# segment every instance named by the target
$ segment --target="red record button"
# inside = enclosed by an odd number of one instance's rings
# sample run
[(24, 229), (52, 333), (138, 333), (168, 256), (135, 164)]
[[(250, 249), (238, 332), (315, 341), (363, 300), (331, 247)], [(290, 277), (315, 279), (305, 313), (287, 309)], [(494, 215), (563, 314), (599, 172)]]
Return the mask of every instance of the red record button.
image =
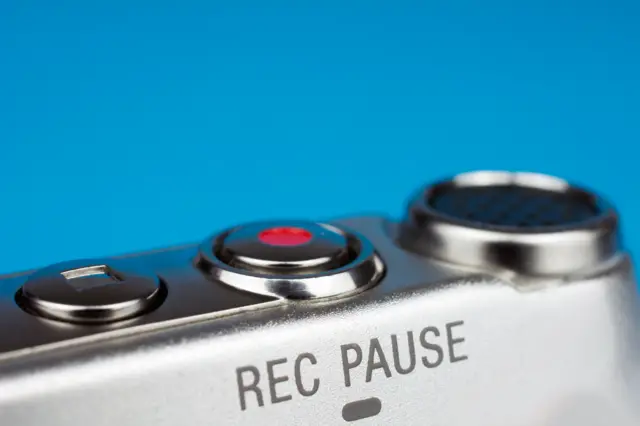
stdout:
[(305, 229), (297, 227), (274, 227), (265, 230), (259, 233), (258, 237), (261, 242), (273, 246), (297, 246), (305, 244), (311, 241), (313, 237), (313, 234)]
[(198, 257), (198, 267), (209, 275), (212, 281), (232, 287), (241, 291), (284, 299), (297, 300), (313, 299), (349, 293), (357, 289), (376, 284), (383, 274), (384, 266), (368, 241), (340, 225), (301, 220), (286, 219), (242, 224), (229, 228), (201, 245)]
[(352, 252), (347, 234), (334, 227), (318, 223), (303, 221), (277, 221), (272, 222), (252, 223), (237, 227), (221, 237), (216, 244), (216, 255), (228, 265), (241, 269), (266, 272), (274, 274), (298, 274), (313, 271), (326, 271), (343, 266), (350, 261)]

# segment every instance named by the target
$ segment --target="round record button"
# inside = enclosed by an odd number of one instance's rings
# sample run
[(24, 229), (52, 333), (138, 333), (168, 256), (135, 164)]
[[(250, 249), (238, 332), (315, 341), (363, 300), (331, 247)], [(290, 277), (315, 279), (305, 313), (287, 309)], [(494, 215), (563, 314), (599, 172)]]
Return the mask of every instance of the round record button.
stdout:
[(101, 324), (131, 318), (152, 310), (162, 302), (166, 291), (162, 282), (157, 276), (129, 268), (113, 260), (85, 260), (60, 263), (40, 270), (33, 274), (22, 287), (16, 296), (17, 303), (29, 313), (56, 320), (75, 323), (88, 323)]
[(228, 265), (242, 269), (267, 272), (286, 273), (296, 274), (330, 270), (346, 264), (349, 260), (349, 244), (347, 236), (342, 232), (328, 225), (304, 222), (283, 222), (250, 224), (236, 228), (220, 239), (216, 251), (220, 259)]
[(198, 259), (198, 266), (213, 280), (242, 291), (285, 299), (314, 299), (348, 294), (365, 289), (378, 283), (384, 272), (384, 265), (370, 242), (362, 235), (338, 225), (301, 221), (276, 221), (244, 224), (227, 230), (202, 243)]

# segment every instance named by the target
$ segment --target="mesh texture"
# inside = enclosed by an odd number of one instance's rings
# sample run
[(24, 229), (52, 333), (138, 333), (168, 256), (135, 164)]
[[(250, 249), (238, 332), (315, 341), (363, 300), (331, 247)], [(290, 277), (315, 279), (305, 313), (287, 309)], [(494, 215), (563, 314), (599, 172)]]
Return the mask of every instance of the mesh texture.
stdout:
[(489, 225), (515, 227), (531, 228), (574, 225), (589, 220), (600, 213), (598, 208), (585, 197), (569, 192), (558, 192), (512, 185), (505, 186), (453, 187), (438, 191), (428, 200), (429, 205), (440, 213), (461, 220)]

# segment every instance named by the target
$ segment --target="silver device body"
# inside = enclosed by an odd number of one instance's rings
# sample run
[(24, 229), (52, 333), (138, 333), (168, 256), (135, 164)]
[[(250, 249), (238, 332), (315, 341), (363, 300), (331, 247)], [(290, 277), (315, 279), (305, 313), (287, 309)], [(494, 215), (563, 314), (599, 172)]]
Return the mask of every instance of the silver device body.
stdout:
[[(420, 254), (401, 243), (404, 226), (381, 217), (356, 217), (330, 223), (365, 237), (384, 264), (384, 273), (374, 285), (357, 287), (343, 294), (304, 298), (270, 297), (266, 300), (245, 300), (243, 291), (215, 292), (216, 284), (193, 264), (203, 246), (197, 244), (118, 258), (122, 265), (151, 267), (168, 285), (165, 303), (143, 316), (102, 326), (69, 324), (39, 317), (18, 308), (13, 297), (33, 274), (22, 273), (0, 278), (0, 425), (97, 426), (321, 425), (536, 426), (637, 426), (640, 422), (640, 308), (631, 259), (618, 245), (597, 261), (581, 262), (571, 244), (593, 244), (596, 234), (573, 236), (555, 256), (559, 266), (537, 253), (520, 267), (502, 267), (498, 257), (478, 257), (472, 243), (455, 242), (463, 262), (455, 263), (446, 249), (441, 256)], [(571, 272), (560, 269), (574, 261)], [(585, 249), (583, 261), (594, 253)], [(488, 243), (482, 253), (492, 252)], [(541, 238), (537, 232), (528, 238)]]

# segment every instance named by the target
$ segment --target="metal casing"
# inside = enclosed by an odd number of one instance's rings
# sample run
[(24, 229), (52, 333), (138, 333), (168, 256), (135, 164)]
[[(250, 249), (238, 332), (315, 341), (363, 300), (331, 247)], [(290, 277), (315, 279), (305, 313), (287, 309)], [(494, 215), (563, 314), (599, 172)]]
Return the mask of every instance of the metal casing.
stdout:
[(528, 274), (494, 264), (481, 265), (428, 256), (403, 244), (408, 227), (377, 217), (360, 217), (330, 222), (367, 239), (384, 265), (384, 277), (375, 285), (328, 298), (297, 300), (238, 291), (217, 281), (198, 267), (201, 243), (122, 257), (122, 265), (151, 267), (167, 287), (166, 301), (151, 313), (121, 322), (99, 326), (61, 323), (37, 317), (21, 309), (14, 298), (31, 273), (16, 274), (0, 278), (0, 422), (1, 426), (71, 426), (89, 424), (100, 426), (310, 425), (579, 426), (637, 426), (640, 422), (640, 308), (631, 257), (619, 247), (595, 263), (564, 273)]

